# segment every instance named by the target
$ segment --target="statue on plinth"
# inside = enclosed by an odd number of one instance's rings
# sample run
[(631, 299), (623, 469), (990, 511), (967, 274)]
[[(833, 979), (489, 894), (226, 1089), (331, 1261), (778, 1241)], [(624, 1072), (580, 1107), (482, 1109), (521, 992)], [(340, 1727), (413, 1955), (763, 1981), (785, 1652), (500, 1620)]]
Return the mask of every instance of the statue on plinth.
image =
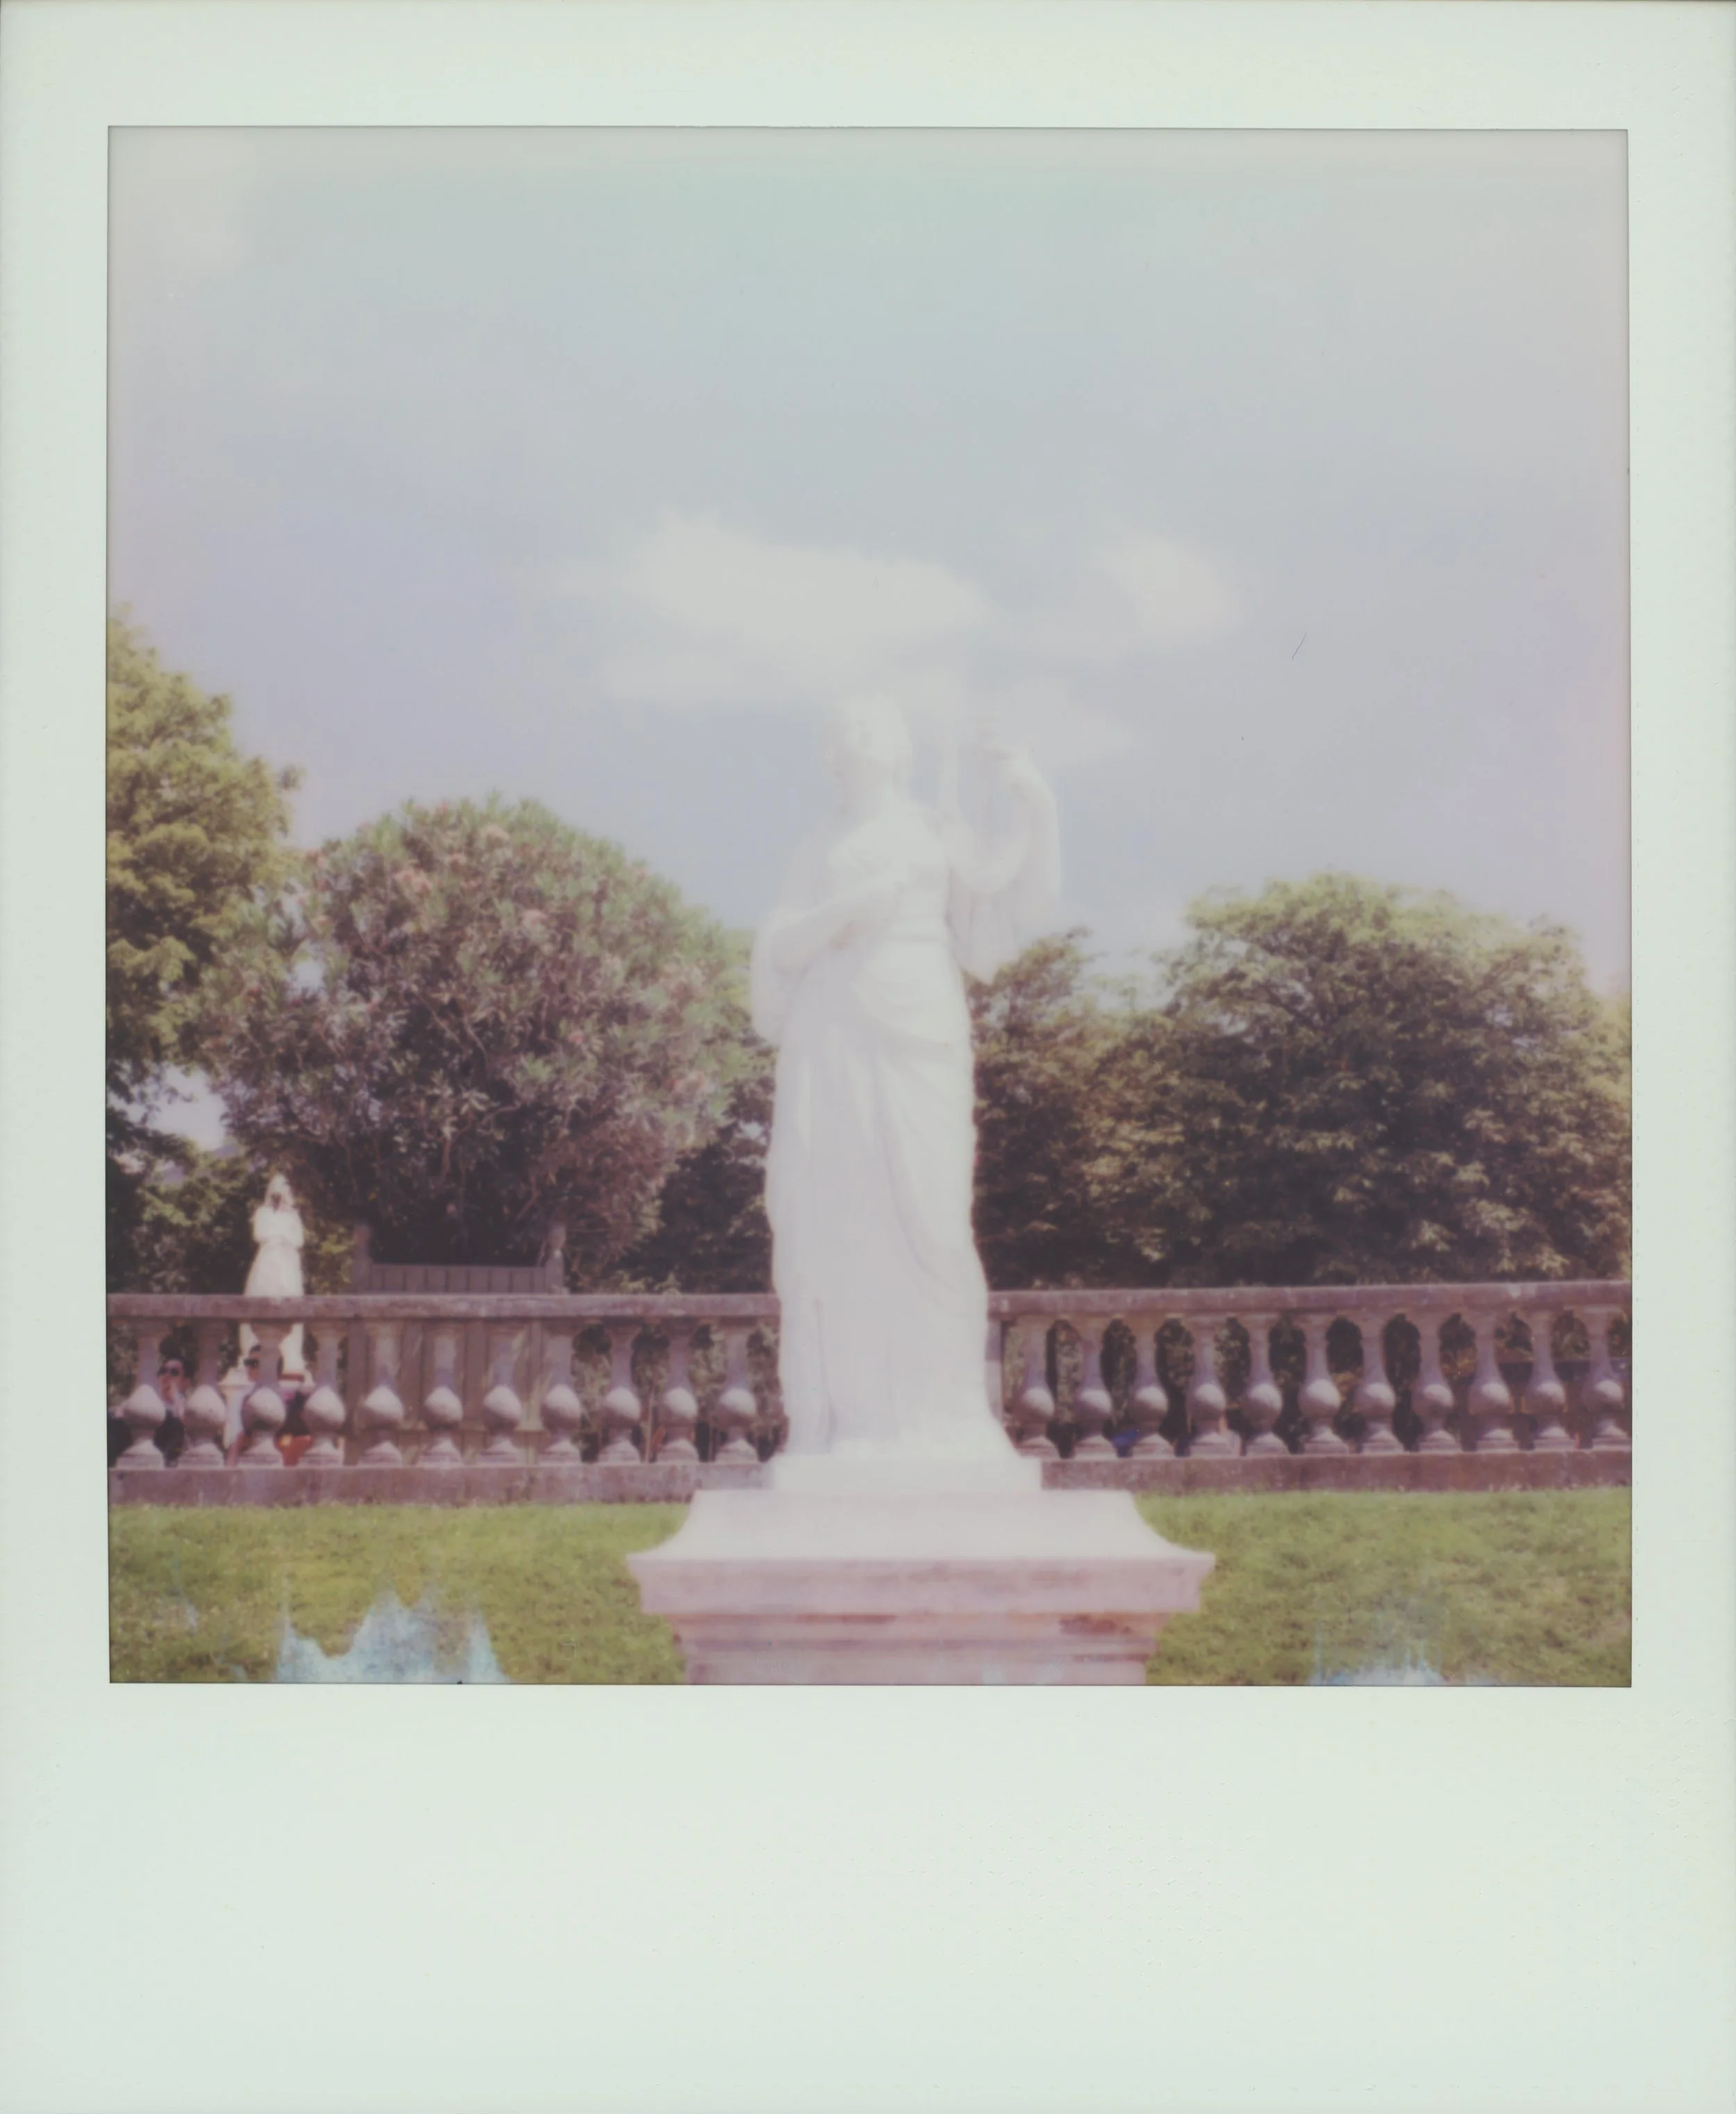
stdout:
[[(304, 1243), (304, 1231), (290, 1183), (282, 1174), (275, 1174), (268, 1183), (265, 1201), (254, 1212), (251, 1226), (257, 1251), (244, 1288), (248, 1295), (274, 1299), (302, 1297), (304, 1290), (300, 1254)], [(299, 1324), (285, 1336), (280, 1353), (280, 1371), (286, 1380), (306, 1378), (303, 1329)], [(240, 1333), (244, 1361), (258, 1341), (255, 1333), (244, 1324)]]
[(1053, 917), (1058, 890), (1058, 835), (1053, 796), (1028, 757), (984, 739), (980, 749), (1011, 812), (1011, 826), (998, 838), (971, 827), (949, 798), (930, 809), (911, 797), (911, 735), (896, 703), (871, 698), (849, 702), (834, 715), (827, 755), (839, 794), (837, 813), (804, 842), (753, 949), (752, 991), (755, 1027), (779, 1051), (765, 1195), (781, 1312), (780, 1379), (788, 1428), (787, 1453), (902, 1459), (1006, 1457), (1012, 1451), (984, 1384), (988, 1291), (971, 1229), (975, 1136), (973, 1055), (962, 973), (987, 979)]

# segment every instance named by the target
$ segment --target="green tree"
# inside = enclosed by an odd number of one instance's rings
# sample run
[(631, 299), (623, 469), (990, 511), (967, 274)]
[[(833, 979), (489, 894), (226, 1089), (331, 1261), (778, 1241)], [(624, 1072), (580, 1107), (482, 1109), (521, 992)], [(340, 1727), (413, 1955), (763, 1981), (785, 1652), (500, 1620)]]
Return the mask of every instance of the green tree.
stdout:
[(739, 969), (724, 932), (616, 846), (579, 835), (534, 803), (409, 806), (308, 857), (283, 908), (281, 974), (243, 964), (210, 1057), (235, 1135), (258, 1160), (284, 1165), (322, 1215), (368, 1219), (381, 1258), (433, 1261), (533, 1260), (551, 1220), (564, 1219), (575, 1281), (593, 1282), (649, 1230), (657, 1197), (678, 1162), (709, 1137), (743, 1064)]
[(1138, 1228), (1117, 1213), (1112, 1199), (1126, 1156), (1137, 1149), (1137, 1135), (1129, 1126), (1123, 1055), (1127, 999), (1094, 982), (1082, 931), (1035, 941), (988, 982), (968, 987), (975, 1041), (978, 1145), (975, 1186), (975, 1227), (990, 1285), (998, 1288), (1144, 1284), (1154, 1282), (1152, 1261), (1138, 1247)]
[(621, 1283), (656, 1290), (752, 1293), (770, 1289), (770, 1231), (764, 1202), (765, 1167), (773, 1102), (774, 1053), (750, 1035), (743, 1055), (747, 1068), (732, 1087), (719, 1128), (710, 1139), (678, 1160), (661, 1191), (652, 1231), (623, 1258), (614, 1274)]
[(1127, 1022), (1128, 1072), (1140, 1145), (1122, 1165), (1118, 1207), (1180, 1282), (1232, 1284), (1546, 1279), (1615, 1274), (1628, 1247), (1629, 1119), (1615, 1014), (1590, 989), (1576, 945), (1563, 930), (1475, 914), (1454, 900), (1327, 873), (1300, 885), (1273, 885), (1257, 897), (1206, 898), (1189, 913), (1195, 938), (1167, 959), (1167, 1000)]
[(185, 676), (165, 670), (153, 649), (122, 616), (108, 624), (107, 702), (107, 1239), (109, 1282), (118, 1288), (137, 1283), (153, 1169), (182, 1148), (148, 1120), (164, 1105), (170, 1069), (199, 1065), (217, 965), (260, 940), (264, 911), (287, 872), (287, 795), (296, 780), (236, 748), (229, 700), (202, 693)]

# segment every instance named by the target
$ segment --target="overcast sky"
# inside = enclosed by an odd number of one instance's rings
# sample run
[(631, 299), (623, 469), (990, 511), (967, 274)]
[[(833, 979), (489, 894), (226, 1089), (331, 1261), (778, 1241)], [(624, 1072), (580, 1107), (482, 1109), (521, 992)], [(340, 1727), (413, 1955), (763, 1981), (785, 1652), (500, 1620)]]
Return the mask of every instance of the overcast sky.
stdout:
[(305, 769), (296, 835), (313, 844), (404, 800), (502, 792), (625, 843), (733, 925), (756, 922), (823, 785), (814, 721), (840, 693), (897, 688), (929, 729), (992, 714), (1046, 764), (1062, 803), (1067, 921), (1089, 925), (1110, 954), (1172, 942), (1199, 892), (1338, 867), (1574, 928), (1603, 986), (1627, 981), (1625, 204), (1620, 135), (475, 130), (120, 131), (112, 135), (111, 588), (173, 666), (233, 698), (243, 744)]

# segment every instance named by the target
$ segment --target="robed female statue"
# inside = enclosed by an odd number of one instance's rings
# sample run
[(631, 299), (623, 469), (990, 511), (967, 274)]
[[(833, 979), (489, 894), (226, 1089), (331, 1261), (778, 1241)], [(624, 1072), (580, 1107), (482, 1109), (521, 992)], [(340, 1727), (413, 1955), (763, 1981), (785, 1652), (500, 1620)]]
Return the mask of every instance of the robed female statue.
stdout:
[(1027, 757), (989, 744), (984, 751), (1012, 819), (998, 835), (969, 827), (950, 800), (931, 810), (911, 797), (911, 736), (895, 704), (857, 700), (834, 715), (828, 757), (838, 792), (838, 812), (800, 848), (779, 899), (757, 934), (752, 969), (754, 1024), (779, 1050), (766, 1193), (781, 1315), (780, 1375), (791, 1454), (1004, 1458), (1011, 1447), (989, 1404), (984, 1379), (988, 1291), (971, 1228), (975, 1130), (972, 1051), (962, 973), (986, 979), (1052, 917), (1058, 889), (1058, 835), (1053, 794)]

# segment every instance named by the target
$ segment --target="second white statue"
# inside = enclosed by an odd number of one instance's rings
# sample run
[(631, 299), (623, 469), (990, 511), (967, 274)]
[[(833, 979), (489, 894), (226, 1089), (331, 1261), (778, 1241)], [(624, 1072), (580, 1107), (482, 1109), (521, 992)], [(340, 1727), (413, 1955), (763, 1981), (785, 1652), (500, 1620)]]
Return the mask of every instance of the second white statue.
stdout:
[(756, 936), (752, 972), (755, 1026), (779, 1050), (766, 1193), (781, 1312), (780, 1380), (789, 1427), (787, 1453), (889, 1460), (1007, 1458), (1012, 1450), (989, 1403), (984, 1375), (988, 1292), (971, 1227), (975, 1135), (972, 1051), (962, 972), (987, 978), (1053, 917), (1058, 890), (1058, 837), (1053, 797), (1027, 756), (988, 747), (1011, 817), (1003, 835), (983, 834), (964, 823), (951, 801), (930, 810), (911, 796), (911, 738), (895, 703), (872, 698), (849, 702), (833, 716), (829, 757), (839, 794), (838, 813), (801, 847), (780, 899)]

